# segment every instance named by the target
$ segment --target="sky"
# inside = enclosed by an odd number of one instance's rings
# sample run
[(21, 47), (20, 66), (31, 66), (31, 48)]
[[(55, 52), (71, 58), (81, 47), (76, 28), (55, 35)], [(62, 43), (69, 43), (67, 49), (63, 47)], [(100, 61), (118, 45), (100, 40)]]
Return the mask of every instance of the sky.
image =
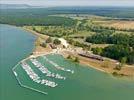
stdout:
[(0, 0), (0, 4), (27, 4), (37, 6), (130, 6), (134, 7), (134, 0)]

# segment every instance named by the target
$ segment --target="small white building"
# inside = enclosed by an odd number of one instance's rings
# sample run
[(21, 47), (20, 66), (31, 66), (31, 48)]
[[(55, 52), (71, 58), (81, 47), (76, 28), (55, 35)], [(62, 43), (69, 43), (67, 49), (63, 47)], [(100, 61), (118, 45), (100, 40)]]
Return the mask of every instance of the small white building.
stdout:
[(60, 40), (62, 45), (65, 46), (66, 49), (69, 45), (65, 39), (63, 38), (59, 38), (59, 40)]

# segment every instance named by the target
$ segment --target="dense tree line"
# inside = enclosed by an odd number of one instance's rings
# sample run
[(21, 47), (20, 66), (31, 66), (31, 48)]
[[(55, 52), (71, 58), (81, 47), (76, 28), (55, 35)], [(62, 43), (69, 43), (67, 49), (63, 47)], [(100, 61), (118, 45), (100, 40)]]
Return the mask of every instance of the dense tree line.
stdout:
[(86, 38), (86, 41), (91, 43), (100, 44), (113, 44), (108, 46), (109, 47), (101, 48), (92, 48), (93, 53), (96, 54), (107, 57), (121, 61), (122, 61), (122, 58), (123, 60), (125, 56), (125, 58), (127, 63), (134, 64), (134, 34), (120, 34), (122, 33), (116, 34), (102, 33), (99, 33), (95, 34)]
[(39, 25), (44, 26), (42, 25), (50, 26), (48, 25), (59, 26), (71, 26), (75, 25), (76, 21), (70, 18), (59, 17), (53, 16), (38, 17), (22, 17), (24, 18), (18, 17), (14, 17), (4, 16), (2, 17), (1, 15), (0, 19), (0, 23), (5, 24), (9, 24), (19, 26), (29, 25), (30, 26), (35, 25)]
[(86, 42), (87, 42), (98, 44), (102, 44), (109, 43), (111, 39), (111, 34), (107, 33), (97, 33), (93, 35), (86, 38)]
[(130, 46), (118, 45), (110, 45), (110, 46), (103, 48), (92, 48), (93, 53), (96, 54), (110, 58), (117, 60), (122, 61), (122, 58), (123, 60), (125, 56), (126, 61), (126, 63), (133, 64), (134, 64), (134, 50), (129, 47)]
[(95, 34), (86, 38), (86, 42), (88, 42), (98, 44), (117, 44), (127, 46), (129, 46), (134, 48), (134, 34), (126, 35), (128, 34), (119, 34), (121, 33), (112, 35), (108, 33), (98, 33), (96, 34)]

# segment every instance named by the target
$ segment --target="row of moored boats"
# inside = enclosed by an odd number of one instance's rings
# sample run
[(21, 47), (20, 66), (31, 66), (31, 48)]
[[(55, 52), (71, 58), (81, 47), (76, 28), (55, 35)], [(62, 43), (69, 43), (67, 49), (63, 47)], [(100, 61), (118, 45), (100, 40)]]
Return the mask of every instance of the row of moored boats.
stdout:
[(35, 66), (43, 73), (47, 75), (46, 76), (58, 79), (62, 79), (65, 80), (67, 78), (65, 77), (64, 77), (57, 73), (58, 74), (53, 73), (50, 71), (38, 61), (36, 59), (32, 58), (30, 59), (31, 61), (34, 65)]
[(40, 78), (32, 69), (27, 63), (23, 61), (22, 63), (21, 61), (21, 65), (22, 67), (30, 78), (35, 82), (38, 83), (43, 84), (50, 87), (56, 87), (58, 84), (52, 81), (41, 79)]
[(59, 65), (54, 62), (50, 60), (45, 56), (43, 56), (44, 59), (51, 64), (56, 68), (63, 71), (70, 72), (73, 74), (75, 72), (73, 70), (67, 69), (64, 68), (59, 66)]

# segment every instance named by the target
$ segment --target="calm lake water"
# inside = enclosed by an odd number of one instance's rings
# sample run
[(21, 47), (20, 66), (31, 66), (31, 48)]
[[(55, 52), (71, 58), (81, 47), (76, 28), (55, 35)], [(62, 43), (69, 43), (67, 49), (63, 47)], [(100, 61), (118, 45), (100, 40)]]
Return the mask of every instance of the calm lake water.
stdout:
[(45, 95), (25, 88), (21, 87), (20, 86), (15, 78), (14, 73), (13, 75), (12, 69), (17, 63), (18, 62), (28, 56), (32, 51), (34, 47), (34, 45), (35, 37), (31, 34), (25, 31), (15, 27), (7, 25), (0, 25), (0, 100), (134, 100), (134, 80), (120, 79), (115, 78), (110, 75), (100, 72), (91, 68), (88, 68), (84, 66), (76, 64), (64, 62), (66, 60), (64, 59), (58, 55), (53, 56), (52, 58), (50, 54), (48, 57), (52, 60), (61, 65), (69, 66), (71, 68), (75, 71), (75, 74), (69, 76), (67, 80), (63, 82), (61, 82), (61, 87), (52, 89), (54, 90), (48, 90), (49, 95)]

